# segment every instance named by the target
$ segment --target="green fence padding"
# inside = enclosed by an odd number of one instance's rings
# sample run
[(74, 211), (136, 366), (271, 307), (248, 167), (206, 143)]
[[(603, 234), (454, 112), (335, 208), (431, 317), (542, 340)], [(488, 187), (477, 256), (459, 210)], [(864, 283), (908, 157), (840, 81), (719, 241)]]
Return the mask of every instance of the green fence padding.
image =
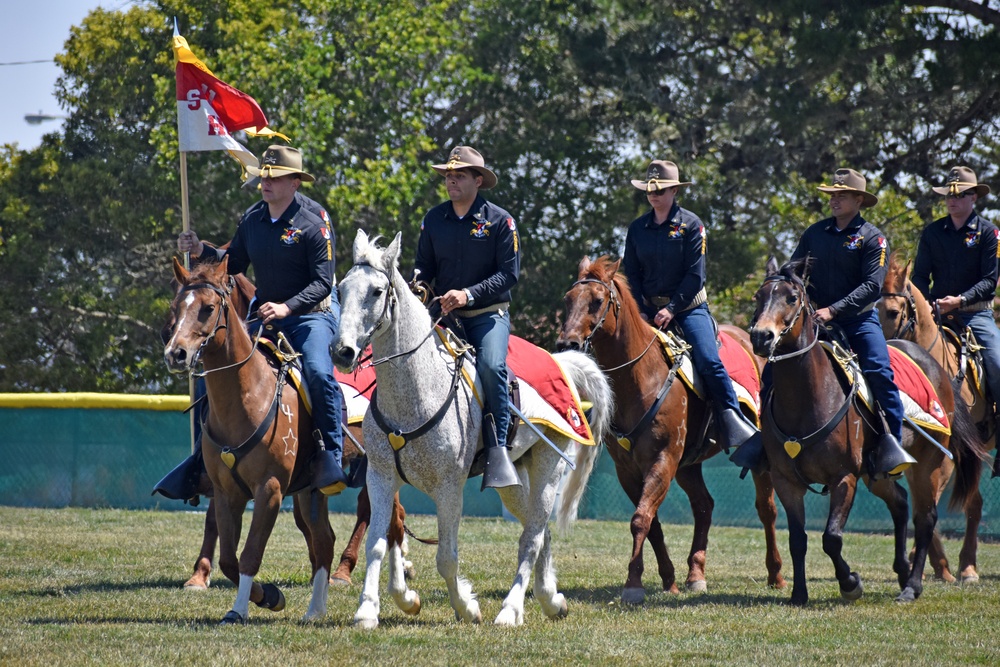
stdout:
[[(0, 472), (0, 504), (41, 507), (96, 507), (190, 509), (184, 503), (150, 495), (153, 484), (190, 453), (189, 417), (176, 408), (187, 403), (181, 400), (147, 409), (132, 408), (118, 396), (104, 407), (0, 407), (0, 456), (5, 463)], [(738, 469), (720, 455), (702, 466), (706, 483), (715, 501), (713, 520), (714, 525), (760, 526), (754, 506), (755, 493), (751, 479), (739, 480)], [(580, 506), (580, 518), (628, 520), (635, 509), (619, 485), (611, 456), (602, 451)], [(891, 532), (891, 523), (885, 505), (862, 487), (857, 495), (847, 528), (854, 531)], [(981, 536), (1000, 536), (1000, 482), (991, 480), (987, 465), (981, 485), (984, 501)], [(499, 516), (503, 510), (496, 491), (479, 492), (481, 479), (469, 480), (464, 491), (464, 514), (471, 516)], [(674, 483), (658, 513), (662, 522), (689, 524), (693, 521), (686, 493)], [(822, 530), (826, 519), (828, 498), (807, 493), (808, 529)], [(430, 497), (406, 485), (400, 495), (408, 513), (434, 513)], [(947, 491), (939, 511), (939, 528), (944, 532), (959, 534), (965, 530), (964, 515), (946, 511)], [(349, 490), (329, 500), (332, 511), (352, 513), (355, 509), (357, 490)], [(787, 525), (779, 503), (779, 528)]]

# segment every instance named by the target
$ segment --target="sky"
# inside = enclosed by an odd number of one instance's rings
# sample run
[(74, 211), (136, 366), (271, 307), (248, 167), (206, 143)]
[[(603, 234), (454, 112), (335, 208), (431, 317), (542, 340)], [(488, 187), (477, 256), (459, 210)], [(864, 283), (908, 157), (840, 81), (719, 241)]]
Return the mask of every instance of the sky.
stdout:
[[(125, 0), (29, 0), (25, 2), (6, 3), (3, 12), (3, 38), (0, 42), (0, 89), (7, 91), (0, 105), (0, 144), (17, 143), (21, 149), (26, 150), (39, 146), (43, 134), (60, 130), (61, 120), (48, 121), (38, 125), (29, 125), (23, 118), (27, 114), (65, 115), (67, 111), (60, 108), (54, 94), (56, 81), (61, 72), (52, 59), (63, 50), (72, 26), (78, 25), (91, 10), (101, 6), (117, 10), (131, 3)], [(7, 63), (44, 60), (49, 62), (17, 65)]]

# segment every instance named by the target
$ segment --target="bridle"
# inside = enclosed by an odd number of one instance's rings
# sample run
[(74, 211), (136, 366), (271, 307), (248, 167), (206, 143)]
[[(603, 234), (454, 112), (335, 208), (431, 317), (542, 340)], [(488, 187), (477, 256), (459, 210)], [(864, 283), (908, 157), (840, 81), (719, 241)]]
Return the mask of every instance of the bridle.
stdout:
[[(221, 329), (228, 329), (229, 303), (229, 298), (235, 286), (234, 278), (230, 274), (224, 286), (220, 286), (206, 282), (196, 283), (182, 286), (178, 292), (178, 297), (185, 292), (206, 289), (213, 291), (220, 297), (221, 303), (214, 327), (210, 333), (206, 335), (196, 351), (191, 364), (192, 369), (198, 365), (206, 347)], [(262, 329), (258, 329), (253, 346), (248, 356), (241, 361), (222, 367), (204, 370), (200, 372), (192, 371), (191, 374), (195, 377), (204, 377), (211, 373), (240, 367), (248, 362), (256, 350), (260, 339)]]
[(894, 333), (888, 338), (905, 338), (914, 328), (916, 324), (916, 307), (915, 300), (908, 284), (903, 292), (881, 292), (879, 297), (897, 297), (905, 299), (907, 306), (907, 312), (904, 320), (897, 324)]
[[(773, 283), (768, 301), (769, 303), (779, 283), (788, 283), (796, 290), (798, 304), (794, 314), (788, 323), (773, 340), (768, 358), (769, 363), (788, 359), (806, 354), (815, 346), (819, 339), (819, 327), (818, 323), (813, 322), (813, 334), (811, 342), (803, 348), (785, 354), (775, 355), (774, 352), (779, 344), (795, 325), (806, 309), (807, 315), (812, 313), (811, 305), (805, 297), (804, 288), (795, 281), (780, 274), (766, 277), (761, 289), (769, 283)], [(751, 329), (756, 325), (757, 317), (751, 324)]]
[(617, 336), (619, 325), (619, 317), (621, 306), (621, 302), (616, 289), (612, 283), (607, 282), (594, 278), (584, 278), (577, 281), (572, 284), (570, 290), (579, 285), (586, 284), (596, 284), (605, 288), (608, 292), (608, 298), (602, 301), (602, 311), (590, 333), (583, 341), (582, 350), (585, 353), (589, 351), (591, 340), (598, 330), (602, 328), (607, 317), (613, 308), (616, 319), (614, 336)]

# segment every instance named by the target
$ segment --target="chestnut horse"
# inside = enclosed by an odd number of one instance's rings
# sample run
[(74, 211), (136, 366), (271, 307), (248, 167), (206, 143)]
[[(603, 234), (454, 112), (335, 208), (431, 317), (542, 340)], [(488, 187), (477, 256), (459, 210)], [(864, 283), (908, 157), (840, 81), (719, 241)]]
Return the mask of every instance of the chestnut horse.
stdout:
[[(862, 579), (842, 557), (843, 533), (854, 499), (858, 481), (866, 472), (863, 461), (881, 433), (872, 427), (873, 415), (855, 404), (856, 386), (845, 387), (831, 358), (818, 341), (819, 333), (803, 280), (806, 262), (790, 262), (780, 269), (772, 258), (768, 263), (766, 280), (755, 295), (756, 308), (751, 337), (757, 355), (767, 356), (773, 371), (773, 391), (763, 399), (762, 434), (774, 484), (787, 516), (793, 568), (792, 604), (803, 605), (808, 601), (805, 567), (806, 543), (804, 495), (816, 483), (829, 489), (830, 508), (823, 536), (823, 551), (831, 558), (842, 597), (856, 601), (863, 593)], [(906, 556), (907, 493), (896, 480), (867, 481), (871, 492), (886, 502), (894, 525), (895, 551), (893, 565), (901, 590), (898, 601), (909, 602), (922, 593), (922, 574), (937, 517), (936, 503), (951, 473), (944, 474), (947, 460), (941, 449), (906, 427), (902, 444), (918, 461), (905, 472), (913, 497), (915, 551), (911, 568)], [(939, 445), (963, 456), (974, 456), (973, 448), (978, 439), (967, 411), (957, 411), (949, 377), (925, 350), (907, 341), (894, 340), (891, 344), (916, 361), (933, 386), (952, 427), (952, 437), (937, 433)], [(971, 490), (960, 475), (954, 493), (961, 502)], [(801, 450), (792, 455), (783, 447), (787, 440), (797, 440)]]
[[(210, 585), (215, 549), (218, 538), (212, 483), (205, 470), (198, 481), (198, 494), (211, 498), (206, 514), (202, 545), (194, 566), (192, 576), (182, 585), (187, 590), (207, 590)], [(351, 575), (357, 563), (360, 546), (370, 520), (371, 509), (366, 484), (360, 490), (356, 512), (356, 522), (336, 569), (330, 575), (330, 585), (350, 585)], [(241, 320), (246, 320), (248, 308), (255, 295), (255, 286), (241, 273), (233, 276), (235, 290), (240, 292), (243, 298), (231, 301), (231, 305)], [(394, 501), (394, 510), (390, 524), (388, 539), (390, 544), (401, 544), (405, 555), (406, 541), (404, 532), (405, 510), (399, 502), (398, 493)], [(361, 423), (352, 426), (344, 425), (353, 437), (344, 439), (343, 460), (345, 464), (364, 454), (354, 443), (364, 446)], [(173, 334), (175, 322), (174, 313), (170, 312), (161, 332), (161, 337), (165, 345)], [(297, 526), (303, 531), (304, 520), (296, 503), (293, 513)], [(413, 577), (412, 564), (407, 563), (407, 574)], [(354, 390), (342, 384), (343, 392)]]
[[(887, 338), (898, 338), (915, 342), (930, 353), (952, 378), (959, 376), (961, 349), (956, 338), (936, 323), (928, 300), (909, 280), (910, 263), (900, 264), (897, 251), (891, 255), (880, 299), (877, 305), (883, 332)], [(992, 412), (978, 390), (970, 373), (966, 372), (960, 384), (953, 382), (953, 390), (957, 391), (968, 408), (981, 436), (988, 433), (988, 441), (980, 447), (981, 455), (975, 459), (967, 458), (958, 463), (973, 466), (976, 470), (963, 473), (975, 481), (974, 487), (964, 501), (963, 510), (966, 516), (966, 527), (962, 548), (959, 555), (959, 576), (962, 583), (975, 583), (979, 578), (977, 571), (978, 529), (982, 516), (983, 500), (978, 486), (981, 473), (980, 459), (985, 458), (986, 452), (994, 447), (995, 437)], [(936, 531), (929, 552), (930, 561), (936, 577), (949, 582), (954, 582), (938, 531)], [(956, 508), (956, 497), (951, 497), (950, 508)]]
[[(674, 566), (669, 556), (657, 512), (674, 479), (687, 494), (694, 518), (694, 535), (688, 559), (687, 590), (706, 591), (705, 574), (707, 544), (714, 503), (703, 478), (702, 463), (721, 451), (716, 444), (706, 445), (709, 406), (681, 381), (673, 381), (651, 423), (634, 437), (630, 452), (617, 443), (608, 445), (622, 487), (636, 507), (631, 523), (633, 546), (622, 602), (640, 604), (646, 595), (642, 584), (644, 543), (649, 540), (656, 557), (663, 590), (677, 594)], [(652, 328), (644, 321), (624, 277), (617, 274), (620, 262), (603, 256), (592, 262), (586, 257), (580, 262), (578, 279), (565, 296), (566, 315), (556, 349), (585, 349), (589, 344), (598, 363), (609, 375), (616, 397), (615, 423), (622, 429), (639, 423), (657, 400), (657, 394), (676, 376), (660, 347)], [(754, 475), (757, 513), (764, 527), (766, 546), (765, 559), (770, 587), (784, 588), (775, 527), (777, 512), (769, 474)], [(734, 327), (723, 325), (722, 329), (750, 353), (748, 334)]]
[[(202, 431), (202, 452), (214, 492), (215, 511), (220, 541), (220, 568), (239, 589), (233, 609), (223, 617), (221, 624), (246, 623), (249, 603), (278, 612), (286, 606), (283, 594), (275, 585), (254, 582), (285, 493), (296, 493), (296, 521), (307, 539), (312, 570), (312, 598), (304, 619), (316, 619), (325, 615), (335, 536), (329, 521), (326, 498), (309, 488), (312, 460), (320, 448), (312, 436), (311, 420), (296, 390), (282, 390), (280, 375), (257, 348), (238, 314), (247, 311), (249, 306), (227, 272), (228, 257), (218, 264), (205, 263), (189, 272), (174, 258), (174, 275), (179, 288), (170, 308), (176, 323), (163, 355), (171, 372), (193, 372), (200, 362), (204, 364), (210, 409)], [(248, 501), (254, 500), (252, 519), (242, 552), (236, 557), (243, 516)]]

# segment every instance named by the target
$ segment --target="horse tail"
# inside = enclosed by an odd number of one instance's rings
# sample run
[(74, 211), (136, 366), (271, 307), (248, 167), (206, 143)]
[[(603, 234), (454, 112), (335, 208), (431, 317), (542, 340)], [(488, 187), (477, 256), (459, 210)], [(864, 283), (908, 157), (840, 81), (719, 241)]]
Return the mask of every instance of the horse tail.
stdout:
[(560, 531), (565, 532), (576, 518), (579, 505), (606, 436), (610, 433), (612, 416), (614, 412), (614, 396), (609, 381), (595, 361), (589, 355), (576, 351), (563, 351), (554, 355), (575, 387), (582, 400), (588, 400), (593, 406), (589, 415), (589, 421), (596, 445), (578, 447), (575, 470), (571, 470), (565, 480), (557, 513), (557, 525)]
[(978, 490), (984, 461), (988, 460), (988, 452), (977, 427), (972, 418), (970, 409), (957, 389), (955, 395), (955, 407), (952, 423), (952, 433), (950, 441), (950, 449), (955, 459), (955, 483), (948, 506), (953, 511), (963, 508), (970, 496)]

